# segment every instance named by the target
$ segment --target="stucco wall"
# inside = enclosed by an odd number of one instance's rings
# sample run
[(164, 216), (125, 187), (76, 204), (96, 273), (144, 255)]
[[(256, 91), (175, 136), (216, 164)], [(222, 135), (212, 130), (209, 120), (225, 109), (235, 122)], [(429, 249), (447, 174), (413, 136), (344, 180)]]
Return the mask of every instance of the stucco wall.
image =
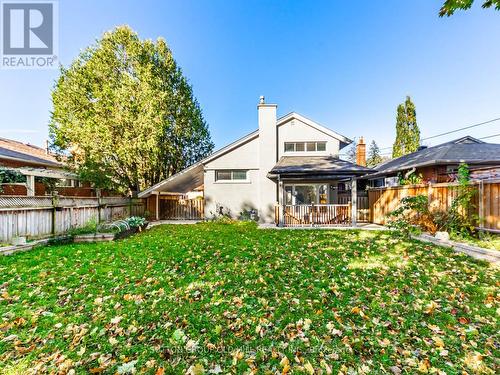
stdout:
[[(259, 175), (258, 171), (259, 157), (259, 145), (258, 138), (255, 138), (240, 147), (210, 162), (205, 165), (204, 178), (205, 217), (210, 218), (216, 211), (217, 203), (224, 208), (224, 213), (228, 210), (233, 217), (237, 218), (243, 209), (259, 209)], [(215, 171), (222, 169), (241, 169), (248, 170), (247, 175), (247, 181), (215, 181)]]
[[(293, 119), (283, 124), (278, 127), (278, 158), (285, 156), (300, 156), (307, 155), (311, 156), (338, 155), (339, 151), (339, 140), (332, 137), (304, 123), (297, 119)], [(284, 142), (306, 142), (308, 141), (326, 141), (326, 151), (304, 152), (284, 152)]]
[(258, 209), (259, 205), (258, 185), (259, 175), (257, 168), (247, 171), (248, 181), (215, 181), (215, 169), (205, 170), (204, 198), (205, 196), (205, 218), (211, 218), (217, 211), (217, 206), (222, 206), (224, 214), (228, 212), (233, 218), (238, 218), (241, 211), (253, 209)]

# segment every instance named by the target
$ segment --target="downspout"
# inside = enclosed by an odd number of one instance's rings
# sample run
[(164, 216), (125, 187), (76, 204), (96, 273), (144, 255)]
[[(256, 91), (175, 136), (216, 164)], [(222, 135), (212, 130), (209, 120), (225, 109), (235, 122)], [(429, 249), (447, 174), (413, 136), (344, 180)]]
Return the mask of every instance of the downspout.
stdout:
[(408, 179), (410, 175), (414, 173), (416, 170), (416, 168), (414, 167), (411, 169), (406, 173), (405, 173), (404, 177), (405, 175), (405, 179)]

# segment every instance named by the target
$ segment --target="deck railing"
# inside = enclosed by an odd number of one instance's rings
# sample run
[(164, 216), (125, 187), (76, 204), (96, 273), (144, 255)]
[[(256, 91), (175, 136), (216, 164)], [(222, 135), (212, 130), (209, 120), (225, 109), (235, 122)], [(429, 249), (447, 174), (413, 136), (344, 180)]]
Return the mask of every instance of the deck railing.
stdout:
[[(316, 205), (285, 205), (281, 210), (281, 206), (276, 206), (275, 213), (275, 221), (277, 225), (281, 223), (283, 225), (287, 227), (314, 226), (349, 226), (351, 223), (351, 204), (318, 204)], [(283, 217), (280, 219), (280, 214)]]

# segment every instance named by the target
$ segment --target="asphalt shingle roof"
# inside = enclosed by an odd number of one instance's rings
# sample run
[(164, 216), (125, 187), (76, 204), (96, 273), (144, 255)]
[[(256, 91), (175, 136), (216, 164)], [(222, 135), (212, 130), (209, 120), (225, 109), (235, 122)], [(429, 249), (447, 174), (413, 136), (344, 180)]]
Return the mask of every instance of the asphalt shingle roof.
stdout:
[(47, 166), (62, 167), (62, 163), (60, 163), (54, 155), (47, 153), (46, 149), (33, 145), (5, 138), (0, 138), (0, 158), (13, 158), (33, 164), (42, 164)]
[(458, 164), (462, 162), (469, 164), (500, 164), (500, 144), (496, 144), (486, 143), (469, 136), (431, 147), (388, 161), (379, 165), (374, 168), (377, 172), (367, 177), (374, 177), (413, 168), (439, 164)]
[(60, 163), (41, 158), (33, 155), (29, 155), (24, 153), (0, 147), (0, 160), (3, 157), (13, 158), (26, 161), (27, 162), (37, 164), (51, 165), (55, 167), (61, 167)]
[(309, 174), (325, 175), (344, 174), (363, 174), (368, 173), (373, 170), (332, 156), (286, 156), (280, 158), (280, 159), (270, 172), (270, 174), (302, 174), (300, 175)]

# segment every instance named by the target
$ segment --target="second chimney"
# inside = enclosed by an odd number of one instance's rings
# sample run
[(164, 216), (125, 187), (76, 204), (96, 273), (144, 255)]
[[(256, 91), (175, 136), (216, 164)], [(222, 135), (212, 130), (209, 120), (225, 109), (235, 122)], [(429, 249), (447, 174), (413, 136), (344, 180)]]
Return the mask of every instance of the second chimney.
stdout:
[(356, 147), (356, 163), (361, 166), (366, 166), (366, 145), (363, 137), (360, 137), (359, 141)]

